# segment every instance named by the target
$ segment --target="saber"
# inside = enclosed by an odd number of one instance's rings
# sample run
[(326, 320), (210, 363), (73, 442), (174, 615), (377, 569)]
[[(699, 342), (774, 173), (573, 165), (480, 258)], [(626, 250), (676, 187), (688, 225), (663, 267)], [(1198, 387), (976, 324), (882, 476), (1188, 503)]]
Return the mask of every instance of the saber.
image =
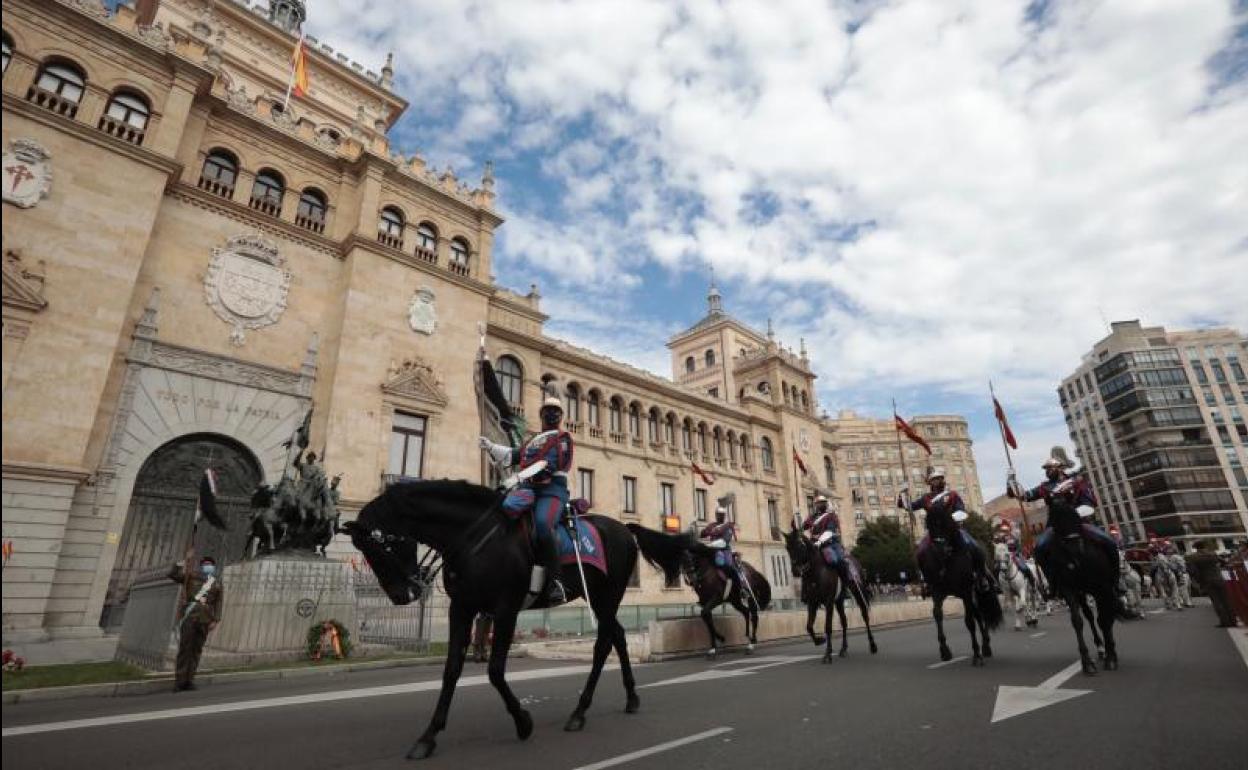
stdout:
[(579, 536), (576, 527), (577, 514), (573, 514), (569, 519), (569, 535), (572, 542), (585, 599), (590, 608), (591, 622), (592, 627), (597, 631), (597, 622), (590, 598), (579, 545)]

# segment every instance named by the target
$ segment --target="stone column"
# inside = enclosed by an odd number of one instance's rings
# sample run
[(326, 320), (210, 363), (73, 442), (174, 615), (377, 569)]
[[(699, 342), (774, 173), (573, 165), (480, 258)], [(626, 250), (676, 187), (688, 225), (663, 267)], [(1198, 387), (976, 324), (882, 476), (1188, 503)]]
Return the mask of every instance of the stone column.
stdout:
[(3, 75), (3, 91), (25, 99), (27, 90), (33, 82), (37, 66), (36, 62), (15, 53), (7, 69)]
[(100, 118), (103, 114), (110, 96), (107, 92), (92, 83), (88, 83), (76, 114), (76, 121), (94, 127), (98, 125)]
[(149, 149), (172, 158), (178, 151), (183, 131), (186, 127), (191, 108), (194, 101), (196, 82), (180, 73), (175, 79), (162, 109), (159, 124), (153, 127)]

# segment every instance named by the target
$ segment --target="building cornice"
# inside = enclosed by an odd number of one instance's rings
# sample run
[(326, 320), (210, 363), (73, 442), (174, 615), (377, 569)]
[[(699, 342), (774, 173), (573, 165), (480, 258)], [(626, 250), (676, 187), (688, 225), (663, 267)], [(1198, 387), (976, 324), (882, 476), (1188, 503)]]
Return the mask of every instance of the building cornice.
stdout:
[(340, 248), (340, 256), (345, 259), (353, 250), (359, 249), (415, 269), (488, 298), (492, 297), (495, 287), (474, 278), (459, 275), (442, 268), (430, 264), (408, 253), (386, 246), (371, 238), (364, 237), (357, 233), (353, 233), (342, 242)]
[(127, 158), (165, 174), (175, 180), (182, 172), (182, 163), (146, 148), (120, 140), (89, 125), (54, 113), (25, 101), (17, 96), (6, 92), (3, 96), (3, 106), (5, 113), (19, 115), (25, 118)]
[(4, 461), (0, 468), (0, 472), (6, 481), (17, 480), (50, 481), (80, 483), (90, 478), (91, 473), (88, 469), (74, 466), (64, 466), (18, 461)]
[(341, 259), (345, 253), (341, 243), (281, 219), (260, 213), (239, 202), (211, 194), (185, 182), (175, 181), (167, 187), (166, 194), (173, 198), (243, 223), (252, 228), (275, 235)]

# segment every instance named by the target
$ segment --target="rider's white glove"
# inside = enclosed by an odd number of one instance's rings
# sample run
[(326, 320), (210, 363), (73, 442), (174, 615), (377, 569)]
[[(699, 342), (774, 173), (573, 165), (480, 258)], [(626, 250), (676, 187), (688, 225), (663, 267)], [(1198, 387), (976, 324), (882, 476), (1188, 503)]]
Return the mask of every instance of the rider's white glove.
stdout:
[(510, 461), (512, 454), (512, 449), (507, 446), (495, 443), (481, 435), (478, 442), (481, 449), (487, 451), (493, 460), (497, 463), (506, 463)]

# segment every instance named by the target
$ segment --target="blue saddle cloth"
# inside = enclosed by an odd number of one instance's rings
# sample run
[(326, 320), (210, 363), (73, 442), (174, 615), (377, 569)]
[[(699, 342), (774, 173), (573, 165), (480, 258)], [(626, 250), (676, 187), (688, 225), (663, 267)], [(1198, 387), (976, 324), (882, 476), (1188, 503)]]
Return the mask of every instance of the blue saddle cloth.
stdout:
[[(585, 566), (597, 569), (604, 575), (608, 574), (604, 548), (601, 536), (597, 529), (588, 522), (577, 517), (576, 522), (576, 533), (582, 561)], [(576, 564), (576, 551), (573, 544), (571, 531), (563, 522), (556, 525), (557, 551), (562, 564)]]

